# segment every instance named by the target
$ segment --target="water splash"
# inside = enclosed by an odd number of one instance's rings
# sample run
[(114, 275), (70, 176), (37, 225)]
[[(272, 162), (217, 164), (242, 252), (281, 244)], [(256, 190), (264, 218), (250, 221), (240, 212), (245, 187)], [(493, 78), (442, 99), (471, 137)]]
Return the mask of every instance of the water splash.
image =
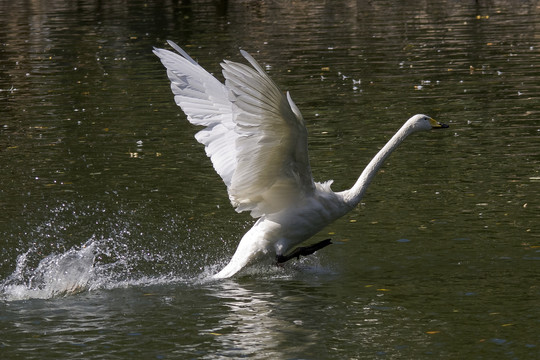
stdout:
[[(34, 299), (49, 299), (57, 297), (70, 296), (84, 291), (105, 290), (135, 286), (139, 287), (168, 284), (188, 283), (193, 284), (204, 284), (217, 281), (211, 277), (223, 266), (222, 262), (213, 265), (199, 266), (196, 272), (180, 275), (175, 272), (169, 272), (152, 274), (144, 273), (137, 273), (136, 268), (140, 267), (140, 255), (131, 251), (120, 254), (118, 247), (122, 243), (108, 239), (91, 239), (81, 246), (73, 247), (63, 253), (54, 253), (44, 257), (37, 265), (33, 267), (33, 259), (41, 250), (36, 245), (24, 253), (18, 256), (14, 272), (4, 280), (0, 282), (0, 300), (11, 301)], [(289, 278), (300, 273), (308, 273), (322, 275), (327, 274), (328, 270), (320, 266), (316, 257), (312, 257), (308, 260), (305, 258), (291, 266), (283, 267), (267, 264), (257, 264), (246, 269), (242, 272), (241, 276), (264, 278)], [(157, 260), (152, 257), (151, 261)]]
[[(4, 280), (0, 282), (0, 300), (11, 301), (34, 299), (47, 299), (73, 295), (81, 292), (105, 289), (123, 288), (131, 286), (144, 286), (171, 283), (185, 282), (186, 279), (173, 273), (153, 274), (151, 275), (139, 272), (135, 269), (140, 266), (140, 254), (129, 252), (122, 253), (118, 248), (120, 244), (110, 239), (91, 239), (83, 245), (74, 247), (61, 254), (54, 253), (44, 257), (35, 267), (32, 260), (41, 250), (36, 245), (24, 253), (18, 256), (14, 272)], [(209, 277), (203, 271), (202, 277)]]
[(1, 284), (0, 293), (5, 300), (19, 300), (33, 298), (39, 298), (43, 299), (72, 294), (86, 290), (94, 275), (94, 265), (96, 244), (90, 241), (79, 248), (73, 248), (62, 254), (52, 254), (47, 256), (41, 260), (35, 269), (30, 270), (29, 257), (35, 248), (30, 249), (26, 252), (20, 255), (17, 259), (15, 271)]
[[(202, 284), (213, 282), (212, 275), (218, 272), (230, 259), (230, 248), (234, 243), (226, 243), (222, 238), (222, 233), (209, 231), (204, 217), (198, 222), (190, 217), (175, 214), (159, 213), (159, 223), (155, 218), (147, 215), (152, 212), (143, 206), (133, 210), (117, 209), (111, 212), (106, 206), (63, 202), (55, 206), (46, 207), (47, 218), (14, 230), (10, 234), (20, 234), (20, 238), (12, 244), (7, 258), (13, 259), (11, 265), (0, 279), (0, 301), (11, 301), (31, 299), (46, 299), (74, 295), (82, 292), (179, 283)], [(260, 264), (245, 270), (240, 276), (277, 278), (294, 276), (296, 271), (319, 271), (320, 267), (314, 256), (309, 261), (303, 260), (279, 269), (274, 264)]]
[[(191, 281), (209, 276), (217, 271), (210, 264), (221, 266), (222, 253), (218, 251), (223, 244), (218, 235), (199, 229), (197, 223), (181, 215), (160, 212), (159, 217), (152, 217), (152, 209), (141, 205), (134, 208), (119, 206), (112, 210), (107, 204), (87, 204), (83, 202), (60, 202), (33, 212), (45, 214), (45, 218), (38, 218), (33, 222), (15, 224), (12, 230), (0, 236), (9, 239), (6, 256), (3, 260), (5, 271), (0, 278), (0, 301), (7, 301), (31, 299), (46, 299), (71, 295), (87, 291), (180, 282)], [(209, 242), (200, 239), (214, 239), (217, 246), (208, 246)]]

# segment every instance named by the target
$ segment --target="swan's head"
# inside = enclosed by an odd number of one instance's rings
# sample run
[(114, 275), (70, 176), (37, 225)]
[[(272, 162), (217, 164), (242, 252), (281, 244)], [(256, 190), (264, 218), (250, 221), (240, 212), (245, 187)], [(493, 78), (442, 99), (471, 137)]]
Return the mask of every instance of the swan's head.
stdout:
[(445, 124), (440, 123), (432, 118), (426, 115), (421, 114), (417, 114), (410, 118), (407, 122), (413, 132), (420, 131), (425, 131), (429, 130), (436, 129), (448, 128), (449, 126)]

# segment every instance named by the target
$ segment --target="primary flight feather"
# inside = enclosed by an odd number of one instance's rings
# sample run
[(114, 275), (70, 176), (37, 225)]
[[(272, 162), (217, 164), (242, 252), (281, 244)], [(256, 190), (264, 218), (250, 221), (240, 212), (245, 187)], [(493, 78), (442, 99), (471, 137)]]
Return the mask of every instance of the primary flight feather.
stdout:
[(424, 115), (415, 115), (408, 120), (367, 166), (351, 189), (334, 193), (330, 188), (331, 181), (320, 183), (313, 182), (307, 148), (307, 132), (302, 115), (288, 93), (284, 94), (268, 76), (260, 65), (245, 50), (240, 52), (251, 66), (226, 60), (221, 65), (225, 83), (221, 82), (204, 69), (176, 44), (168, 42), (178, 53), (156, 48), (152, 51), (160, 58), (167, 71), (176, 104), (180, 106), (191, 123), (205, 127), (194, 136), (205, 147), (206, 153), (226, 185), (230, 201), (238, 212), (249, 211), (253, 218), (260, 218), (242, 238), (229, 264), (213, 277), (220, 278), (230, 277), (255, 260), (270, 255), (282, 258), (297, 245), (308, 239), (327, 225), (348, 212), (358, 204), (371, 180), (386, 158), (409, 134), (418, 131), (448, 127)]

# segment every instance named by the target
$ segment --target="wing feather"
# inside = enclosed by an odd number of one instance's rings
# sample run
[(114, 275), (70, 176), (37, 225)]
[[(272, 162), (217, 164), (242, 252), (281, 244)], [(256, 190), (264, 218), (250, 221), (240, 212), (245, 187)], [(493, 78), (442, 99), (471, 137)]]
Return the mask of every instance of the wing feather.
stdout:
[(289, 96), (285, 96), (254, 59), (245, 52), (241, 52), (253, 67), (228, 61), (222, 63), (225, 85), (230, 91), (235, 108), (233, 121), (236, 125), (236, 132), (240, 135), (237, 141), (237, 165), (229, 191), (230, 199), (240, 212), (245, 209), (252, 211), (252, 215), (276, 212), (302, 197), (313, 192), (314, 188), (307, 152), (307, 132), (301, 115)]
[(230, 186), (236, 163), (236, 154), (235, 143), (237, 136), (234, 130), (233, 115), (233, 106), (229, 98), (229, 93), (225, 86), (199, 65), (184, 51), (173, 42), (168, 43), (183, 56), (164, 49), (154, 49), (154, 53), (159, 57), (167, 70), (167, 74), (171, 82), (171, 87), (176, 104), (182, 108), (190, 122), (196, 125), (201, 125), (206, 127), (195, 135), (196, 140), (204, 145), (206, 153), (211, 160), (216, 171), (221, 177), (227, 186)]
[(199, 65), (175, 43), (168, 42), (180, 55), (167, 50), (154, 48), (154, 52), (166, 67), (175, 101), (182, 108), (191, 124), (206, 126), (194, 136), (205, 146), (206, 155), (210, 157), (214, 167), (227, 186), (230, 200), (238, 212), (249, 211), (255, 217), (279, 211), (298, 199), (314, 191), (314, 185), (309, 164), (307, 150), (307, 133), (302, 116), (288, 93), (283, 94), (258, 63), (245, 51), (240, 51), (252, 66), (225, 60), (222, 64), (225, 81), (224, 85)]

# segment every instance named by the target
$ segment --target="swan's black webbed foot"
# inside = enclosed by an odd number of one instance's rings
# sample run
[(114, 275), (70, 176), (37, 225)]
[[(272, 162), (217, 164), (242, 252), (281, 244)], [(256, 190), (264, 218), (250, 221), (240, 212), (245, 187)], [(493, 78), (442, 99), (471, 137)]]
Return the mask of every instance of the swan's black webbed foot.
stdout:
[(306, 256), (310, 255), (319, 250), (331, 244), (332, 244), (331, 239), (326, 239), (312, 245), (303, 247), (299, 247), (295, 249), (287, 255), (276, 255), (276, 260), (278, 264), (286, 262), (294, 258), (298, 259), (302, 256)]

